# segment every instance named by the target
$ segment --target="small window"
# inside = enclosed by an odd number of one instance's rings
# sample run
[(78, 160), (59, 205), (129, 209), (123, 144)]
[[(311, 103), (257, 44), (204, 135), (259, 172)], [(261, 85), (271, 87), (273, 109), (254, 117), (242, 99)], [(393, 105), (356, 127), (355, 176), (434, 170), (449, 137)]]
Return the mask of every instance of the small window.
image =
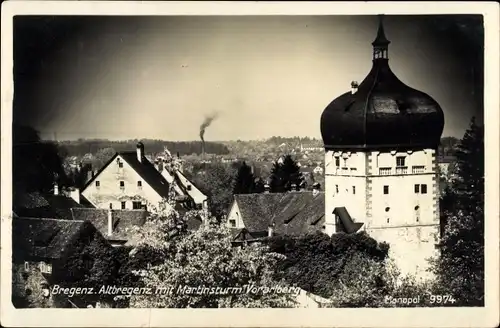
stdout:
[(29, 267), (29, 262), (25, 261), (24, 264), (24, 269), (25, 271), (29, 271), (30, 265)]
[(339, 193), (339, 186), (338, 185), (334, 186), (336, 187), (336, 193)]
[(338, 158), (335, 158), (335, 163), (336, 167), (340, 167), (340, 158), (336, 157)]
[(415, 184), (414, 187), (414, 191), (416, 194), (420, 193), (420, 186), (419, 184)]
[(122, 210), (126, 209), (126, 203), (127, 202), (123, 201), (121, 203), (121, 208)]
[(95, 185), (96, 187), (100, 187), (100, 181), (95, 181)]
[(383, 185), (383, 193), (385, 194), (389, 194), (389, 186), (385, 185), (384, 187)]
[(388, 224), (389, 222), (390, 224), (390, 219), (389, 218), (386, 219)]
[(396, 166), (399, 167), (404, 167), (405, 165), (405, 157), (403, 156), (400, 156), (396, 157)]
[(427, 186), (426, 184), (422, 184), (421, 187), (421, 193), (423, 194), (427, 194)]
[(390, 208), (391, 207), (386, 207), (385, 210), (385, 212), (389, 212)]
[(121, 162), (118, 162), (118, 164), (119, 168), (123, 168), (123, 162), (119, 161)]
[(229, 222), (231, 227), (236, 227), (236, 220), (230, 220)]
[(354, 186), (352, 186), (352, 193), (355, 194), (356, 194), (356, 187)]
[(420, 207), (417, 205), (416, 207), (415, 205), (415, 209), (414, 207), (415, 211), (418, 211)]
[(347, 159), (344, 159), (344, 167), (347, 167)]
[(142, 181), (137, 181), (137, 185), (140, 189), (142, 186)]
[(45, 273), (46, 271), (46, 264), (44, 262), (40, 262), (39, 265), (40, 272)]
[(124, 188), (125, 185), (124, 181), (120, 181), (120, 188)]
[(52, 265), (50, 264), (46, 264), (45, 269), (46, 270), (45, 273), (51, 274), (52, 272)]
[(133, 204), (133, 209), (141, 209), (142, 207), (142, 205), (140, 201), (134, 201)]

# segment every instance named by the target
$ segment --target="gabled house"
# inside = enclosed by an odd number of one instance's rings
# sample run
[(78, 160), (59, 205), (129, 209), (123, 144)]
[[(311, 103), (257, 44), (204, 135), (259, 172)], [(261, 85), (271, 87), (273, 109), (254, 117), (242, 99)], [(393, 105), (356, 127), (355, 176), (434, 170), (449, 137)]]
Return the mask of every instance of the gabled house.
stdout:
[(115, 154), (86, 184), (82, 190), (82, 194), (95, 208), (110, 209), (146, 209), (148, 204), (156, 206), (165, 199), (169, 198), (170, 194), (170, 184), (158, 171), (155, 167), (146, 157), (144, 153), (144, 145), (138, 142), (136, 152), (120, 152)]
[[(12, 288), (13, 302), (16, 307), (27, 307), (30, 303), (36, 307), (69, 307), (68, 298), (50, 295), (49, 290), (51, 285), (78, 280), (78, 274), (84, 274), (83, 270), (75, 265), (75, 257), (82, 261), (82, 268), (91, 268), (95, 260), (104, 256), (111, 247), (90, 222), (78, 220), (69, 220), (34, 218), (25, 218), (17, 217), (12, 220)], [(87, 248), (92, 248), (92, 252), (83, 252)]]
[[(276, 235), (297, 236), (318, 231), (324, 232), (325, 226), (325, 214), (324, 210), (325, 194), (315, 188), (313, 191), (295, 191), (284, 193), (269, 193), (234, 195), (234, 200), (227, 219), (227, 225), (232, 231), (234, 244), (257, 242), (269, 237)], [(350, 233), (358, 232), (363, 224), (354, 222), (347, 212), (336, 208), (338, 220), (337, 222), (339, 231)]]

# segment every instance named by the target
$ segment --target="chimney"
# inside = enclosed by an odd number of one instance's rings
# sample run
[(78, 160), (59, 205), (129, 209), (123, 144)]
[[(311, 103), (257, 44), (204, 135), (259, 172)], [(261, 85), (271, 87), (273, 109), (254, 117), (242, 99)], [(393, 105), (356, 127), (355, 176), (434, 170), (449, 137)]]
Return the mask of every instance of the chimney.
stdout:
[(289, 191), (296, 191), (297, 190), (297, 186), (296, 183), (292, 183), (291, 186), (291, 190)]
[(59, 195), (59, 187), (57, 181), (54, 185), (54, 195)]
[(320, 184), (318, 183), (314, 183), (313, 186), (313, 196), (317, 196), (315, 195), (319, 194), (320, 190)]
[(76, 202), (80, 204), (80, 190), (77, 188), (75, 188), (70, 191), (70, 197)]
[(359, 85), (357, 81), (352, 81), (351, 84), (351, 94), (355, 94), (357, 92)]
[(111, 236), (113, 232), (113, 218), (112, 211), (110, 208), (108, 211), (108, 236)]
[(272, 237), (274, 233), (274, 223), (271, 223), (268, 227), (268, 237)]
[(269, 184), (266, 183), (264, 186), (264, 193), (269, 193), (270, 192), (270, 188)]
[(141, 163), (143, 162), (144, 154), (144, 146), (142, 142), (139, 142), (137, 145), (137, 151), (136, 149), (137, 155), (137, 160)]

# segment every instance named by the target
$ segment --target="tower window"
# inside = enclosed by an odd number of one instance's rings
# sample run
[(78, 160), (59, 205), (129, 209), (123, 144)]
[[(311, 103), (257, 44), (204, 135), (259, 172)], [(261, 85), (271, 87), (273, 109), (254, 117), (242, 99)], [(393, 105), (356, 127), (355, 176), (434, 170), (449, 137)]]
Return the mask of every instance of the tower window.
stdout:
[(126, 203), (127, 202), (123, 201), (121, 203), (121, 208), (122, 210), (126, 209)]
[(405, 165), (405, 156), (399, 156), (397, 157), (396, 158), (396, 166), (399, 167), (404, 167)]
[(422, 184), (421, 187), (421, 193), (423, 194), (427, 194), (427, 186), (426, 184)]
[(335, 163), (336, 167), (340, 167), (340, 158), (336, 157), (338, 158), (335, 158)]
[(414, 191), (416, 194), (420, 193), (420, 186), (419, 184), (415, 184), (414, 187)]
[(390, 186), (386, 185), (384, 186), (383, 187), (383, 193), (385, 194), (389, 194), (389, 187)]
[(356, 187), (354, 186), (352, 186), (352, 193), (355, 194), (356, 194)]

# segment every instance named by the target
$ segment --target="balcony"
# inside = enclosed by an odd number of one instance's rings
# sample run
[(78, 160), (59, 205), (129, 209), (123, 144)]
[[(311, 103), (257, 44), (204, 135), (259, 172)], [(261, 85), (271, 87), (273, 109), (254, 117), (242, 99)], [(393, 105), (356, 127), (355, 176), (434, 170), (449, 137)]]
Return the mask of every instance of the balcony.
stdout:
[(407, 174), (408, 172), (408, 167), (404, 166), (398, 166), (400, 167), (396, 167), (396, 174)]
[(391, 175), (392, 173), (392, 169), (390, 167), (386, 167), (384, 168), (379, 168), (379, 175)]
[(412, 174), (417, 174), (426, 172), (425, 171), (425, 166), (421, 165), (423, 166), (413, 166), (412, 169)]

